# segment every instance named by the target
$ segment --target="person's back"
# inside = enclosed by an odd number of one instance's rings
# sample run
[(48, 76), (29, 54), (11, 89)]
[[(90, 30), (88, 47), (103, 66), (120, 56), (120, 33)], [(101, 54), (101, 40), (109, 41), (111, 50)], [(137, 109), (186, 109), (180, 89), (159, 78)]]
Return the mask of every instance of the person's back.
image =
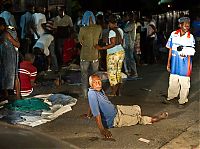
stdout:
[(102, 31), (102, 29), (100, 25), (96, 25), (96, 20), (94, 15), (92, 11), (85, 11), (85, 12), (82, 19), (82, 24), (84, 26), (80, 28), (80, 31), (78, 35), (78, 40), (82, 46), (81, 48), (80, 55), (80, 60), (81, 74), (81, 78), (83, 94), (83, 98), (87, 99), (88, 85), (88, 81), (89, 75), (98, 71), (99, 63), (99, 55), (98, 51), (95, 47), (96, 43), (97, 45)]
[(21, 33), (21, 39), (26, 39), (24, 38), (32, 36), (32, 33), (31, 28), (34, 24), (34, 20), (33, 19), (31, 9), (30, 11), (31, 7), (32, 7), (33, 10), (33, 6), (30, 6), (29, 6), (27, 11), (20, 17), (20, 21)]
[(48, 56), (50, 54), (49, 51), (49, 47), (51, 43), (52, 41), (53, 43), (54, 38), (51, 34), (45, 33), (44, 34), (43, 33), (37, 41), (34, 47), (39, 43), (40, 45), (40, 43), (44, 45), (44, 49), (43, 50), (45, 51), (43, 51), (46, 56)]
[(80, 58), (84, 60), (88, 60), (90, 61), (97, 60), (98, 58), (98, 49), (97, 51), (94, 47), (94, 45), (98, 43), (99, 35), (100, 37), (101, 31), (102, 29), (100, 25), (92, 24), (92, 25), (81, 27), (79, 34), (79, 40), (82, 44), (82, 46)]
[(32, 64), (34, 60), (34, 58), (35, 58), (33, 54), (28, 54), (28, 52), (25, 56), (25, 60), (20, 63), (19, 72), (20, 86), (21, 86), (20, 88), (21, 96), (26, 96), (30, 95), (33, 91), (34, 82), (36, 78), (37, 72), (37, 68)]
[(39, 7), (37, 12), (32, 15), (33, 17), (35, 27), (35, 31), (36, 31), (34, 34), (34, 38), (37, 39), (40, 37), (37, 37), (44, 33), (44, 30), (42, 26), (41, 27), (42, 24), (48, 22), (46, 20), (46, 16), (44, 15), (42, 11), (42, 7)]

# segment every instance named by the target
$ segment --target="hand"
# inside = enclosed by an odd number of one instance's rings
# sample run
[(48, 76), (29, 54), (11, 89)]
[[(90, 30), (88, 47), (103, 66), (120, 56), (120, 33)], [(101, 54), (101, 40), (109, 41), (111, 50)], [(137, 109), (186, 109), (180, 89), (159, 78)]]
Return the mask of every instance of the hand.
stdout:
[(16, 31), (15, 27), (11, 26), (9, 26), (6, 28), (13, 30), (11, 31)]
[(106, 138), (112, 138), (112, 135), (110, 131), (106, 129), (102, 129), (101, 131), (100, 129), (100, 133)]
[(167, 65), (167, 71), (170, 72), (171, 71), (170, 66), (171, 65)]
[(89, 119), (93, 116), (90, 116), (87, 114), (82, 114), (81, 117), (84, 118)]
[(185, 55), (184, 54), (180, 54), (181, 57), (185, 57)]
[(101, 50), (102, 48), (102, 47), (98, 45), (94, 45), (94, 48), (98, 50)]

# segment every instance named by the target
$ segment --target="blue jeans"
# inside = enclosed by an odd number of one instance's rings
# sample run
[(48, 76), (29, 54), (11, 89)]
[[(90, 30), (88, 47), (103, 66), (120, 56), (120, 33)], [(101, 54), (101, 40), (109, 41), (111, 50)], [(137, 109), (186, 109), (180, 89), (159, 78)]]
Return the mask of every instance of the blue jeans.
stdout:
[(50, 44), (49, 48), (51, 57), (51, 66), (52, 70), (57, 71), (58, 71), (59, 67), (58, 69), (58, 65), (57, 58), (55, 52), (55, 45), (54, 41)]
[(131, 73), (131, 72), (135, 74), (136, 75), (137, 74), (137, 70), (136, 65), (134, 54), (134, 49), (129, 48), (125, 48), (125, 60), (124, 64), (125, 72), (127, 72)]
[(87, 98), (88, 89), (89, 85), (89, 76), (97, 72), (98, 70), (99, 65), (99, 61), (97, 60), (91, 61), (81, 60), (80, 64), (81, 72), (81, 77), (82, 89), (84, 98)]

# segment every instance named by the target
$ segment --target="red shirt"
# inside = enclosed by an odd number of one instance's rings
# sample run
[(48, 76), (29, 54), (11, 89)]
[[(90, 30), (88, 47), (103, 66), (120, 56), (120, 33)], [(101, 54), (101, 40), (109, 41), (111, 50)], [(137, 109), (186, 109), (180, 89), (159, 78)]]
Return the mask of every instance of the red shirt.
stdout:
[(20, 64), (19, 74), (20, 84), (20, 92), (22, 96), (27, 96), (31, 94), (33, 90), (33, 88), (31, 84), (32, 79), (34, 81), (36, 77), (37, 73), (37, 68), (34, 66), (33, 66), (31, 62), (27, 61), (22, 61)]

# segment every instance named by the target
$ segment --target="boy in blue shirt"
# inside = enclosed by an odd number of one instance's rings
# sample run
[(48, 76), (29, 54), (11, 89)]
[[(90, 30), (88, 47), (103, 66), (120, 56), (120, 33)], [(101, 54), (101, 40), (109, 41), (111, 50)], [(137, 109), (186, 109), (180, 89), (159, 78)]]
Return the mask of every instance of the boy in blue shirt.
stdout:
[(168, 96), (164, 103), (168, 104), (173, 99), (179, 95), (180, 97), (178, 101), (179, 102), (179, 106), (177, 107), (182, 108), (188, 101), (188, 97), (190, 85), (190, 78), (192, 70), (192, 56), (193, 56), (195, 52), (194, 48), (195, 44), (195, 41), (193, 35), (189, 32), (190, 26), (190, 19), (187, 17), (183, 17), (178, 20), (180, 29), (177, 30), (172, 32), (170, 36), (166, 45), (166, 46), (169, 50), (169, 53), (167, 67), (167, 71), (170, 72), (169, 85), (168, 92)]

